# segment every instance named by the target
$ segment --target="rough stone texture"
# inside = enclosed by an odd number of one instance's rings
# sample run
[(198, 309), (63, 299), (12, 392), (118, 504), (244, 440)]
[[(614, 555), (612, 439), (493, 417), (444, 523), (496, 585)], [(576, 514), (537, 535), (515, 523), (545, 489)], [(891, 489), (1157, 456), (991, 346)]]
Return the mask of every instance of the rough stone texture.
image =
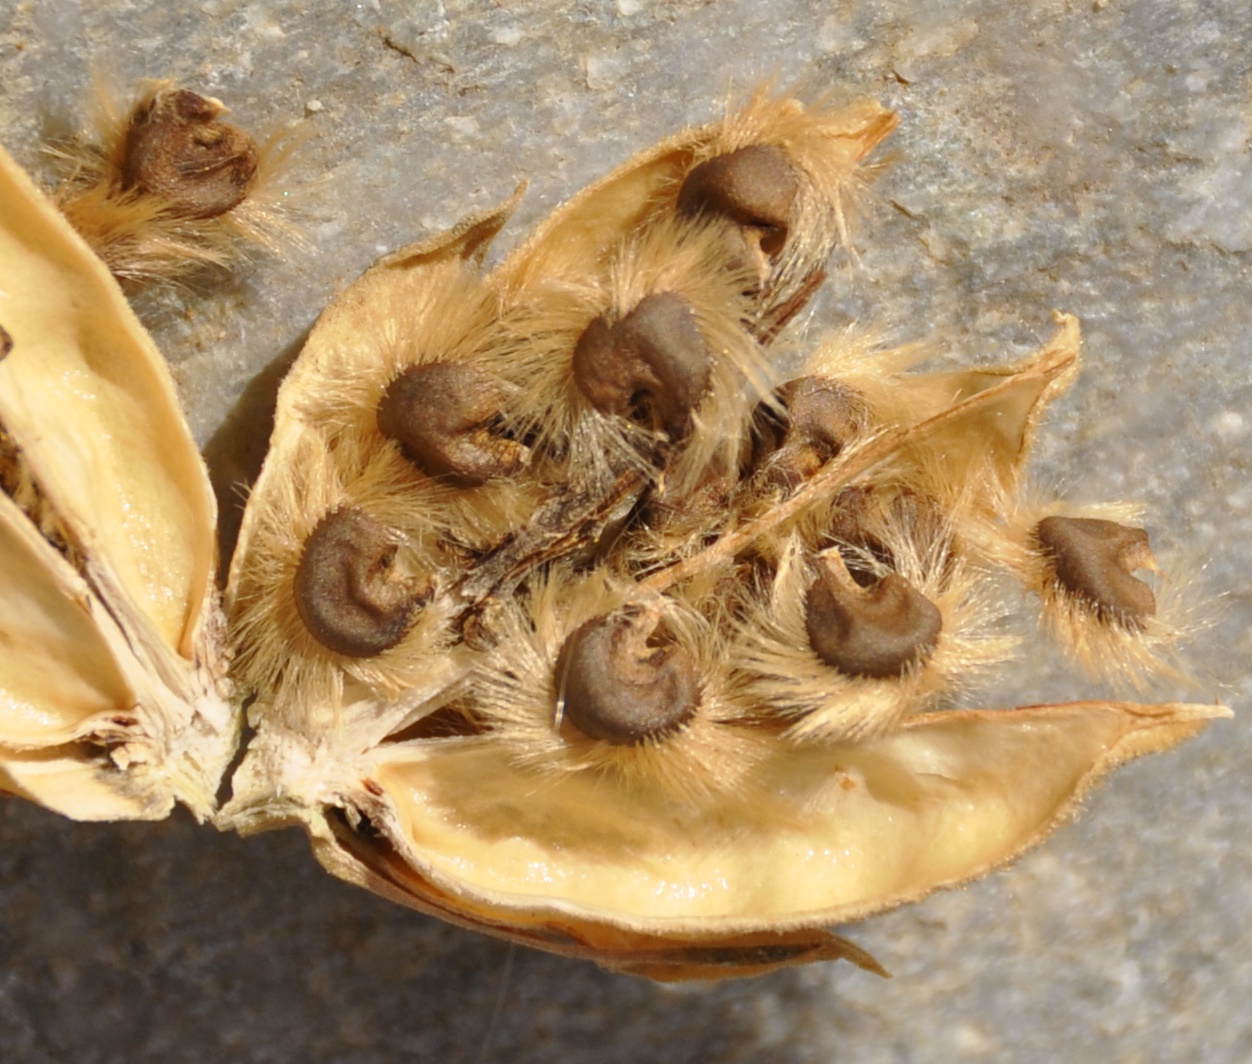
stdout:
[[(1075, 499), (1134, 497), (1146, 503), (1157, 552), (1227, 595), (1190, 658), (1207, 681), (1193, 697), (1220, 697), (1246, 713), (1252, 700), (1252, 373), (1252, 117), (1252, 26), (1242, 5), (1221, 0), (967, 0), (944, 4), (796, 0), (365, 3), (0, 0), (0, 139), (36, 170), (39, 143), (78, 114), (93, 65), (122, 87), (138, 76), (172, 76), (225, 99), (252, 129), (301, 122), (312, 131), (291, 175), (292, 202), (304, 212), (313, 251), (258, 264), (226, 287), (151, 303), (145, 310), (182, 386), (193, 427), (227, 481), (248, 451), (213, 434), (264, 367), (294, 352), (319, 309), (377, 255), (505, 197), (523, 177), (531, 187), (506, 242), (587, 180), (676, 127), (716, 115), (726, 92), (770, 75), (813, 92), (875, 96), (901, 112), (897, 159), (857, 219), (856, 262), (840, 261), (813, 328), (857, 318), (976, 361), (1022, 354), (1047, 335), (1054, 306), (1083, 319), (1086, 365), (1077, 387), (1048, 417), (1035, 470)], [(1081, 819), (1005, 872), (851, 930), (896, 976), (888, 983), (844, 965), (811, 967), (736, 984), (669, 989), (501, 944), (406, 912), (324, 876), (291, 832), (239, 841), (180, 817), (155, 825), (77, 825), (17, 802), (0, 803), (0, 1058), (8, 1064), (150, 1062), (637, 1061), (1244, 1061), (1252, 1058), (1247, 927), (1252, 924), (1252, 781), (1247, 715), (1216, 725), (1177, 752), (1127, 767), (1090, 800)], [(995, 701), (1029, 702), (1094, 692), (1042, 655), (997, 687)], [(249, 393), (229, 432), (260, 452), (269, 372)]]

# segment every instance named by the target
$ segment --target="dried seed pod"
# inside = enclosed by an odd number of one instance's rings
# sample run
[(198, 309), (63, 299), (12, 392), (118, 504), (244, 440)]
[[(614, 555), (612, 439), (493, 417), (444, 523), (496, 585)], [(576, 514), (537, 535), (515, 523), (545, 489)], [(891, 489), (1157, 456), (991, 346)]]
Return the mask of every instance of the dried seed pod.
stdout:
[(890, 401), (875, 396), (874, 412), (883, 420), (930, 421), (930, 425), (908, 449), (907, 462), (925, 476), (929, 492), (951, 507), (985, 507), (1002, 493), (1013, 493), (1020, 482), (1033, 437), (1047, 406), (1073, 383), (1079, 367), (1080, 331), (1076, 318), (1054, 313), (1057, 327), (1049, 341), (1037, 352), (1011, 365), (906, 376)]
[(11, 790), (79, 819), (162, 817), (180, 800), (202, 819), (212, 811), (221, 772), (233, 754), (238, 718), (227, 684), (214, 582), (214, 500), (164, 362), (101, 264), (8, 156), (0, 152), (0, 273), (5, 279), (6, 334), (12, 345), (0, 365), (0, 410), (8, 495), (0, 496), (1, 642), (10, 648), (0, 665), (0, 789)]
[(610, 324), (603, 316), (594, 320), (581, 335), (573, 351), (573, 377), (583, 395), (602, 413), (629, 416), (678, 439), (687, 433), (692, 412), (709, 386), (711, 355), (700, 333), (690, 306), (674, 293), (664, 292), (646, 296), (625, 316)]
[[(617, 461), (629, 445), (598, 459), (576, 438), (586, 425), (569, 393), (596, 393), (603, 364), (623, 372), (604, 404), (618, 410), (676, 360), (650, 312), (619, 348), (612, 328), (641, 306), (691, 307), (701, 337), (744, 335), (803, 296), (832, 242), (808, 225), (819, 202), (830, 234), (837, 195), (817, 196), (802, 153), (787, 156), (800, 184), (781, 249), (752, 297), (720, 245), (668, 221), (656, 206), (700, 163), (754, 144), (790, 144), (778, 127), (768, 137), (735, 119), (710, 133), (647, 153), (563, 207), (487, 279), (510, 343), (467, 345), (466, 362), (516, 373), (520, 410), (535, 411), (538, 460), (509, 481), (538, 500), (494, 545), (441, 576), (450, 610), (474, 621), (443, 630), (445, 673), (412, 692), (362, 684), (362, 671), (319, 674), (320, 709), (293, 689), (255, 718), (258, 731), (221, 822), (250, 829), (302, 819), (325, 866), (400, 901), (526, 942), (664, 979), (747, 973), (804, 958), (845, 957), (873, 969), (873, 960), (824, 928), (984, 872), (1036, 840), (1113, 762), (1178, 742), (1218, 712), (1209, 707), (1088, 702), (1004, 713), (934, 712), (935, 704), (1013, 647), (995, 628), (1002, 611), (982, 573), (963, 559), (965, 528), (1015, 485), (1043, 405), (1073, 378), (1078, 326), (1069, 318), (1040, 354), (1013, 367), (902, 379), (873, 369), (834, 374), (805, 370), (812, 383), (796, 387), (794, 453), (825, 458), (783, 501), (727, 509), (687, 544), (639, 527), (650, 511), (636, 489), (613, 486), (657, 471)], [(343, 418), (326, 448), (332, 405), (306, 392), (325, 383), (333, 351), (360, 344), (368, 306), (391, 315), (416, 275), (426, 290), (447, 259), (468, 259), (490, 226), (471, 223), (401, 270), (378, 266), (326, 314), (284, 393), (274, 447), (252, 501), (232, 579), (236, 588), (261, 587), (269, 564), (257, 528), (282, 528), (301, 439), (339, 469), (369, 442)], [(894, 618), (843, 609), (872, 634), (858, 653), (826, 662), (809, 641), (818, 615), (874, 598), (850, 580), (812, 610), (810, 545), (838, 538), (840, 492), (878, 477), (889, 489), (862, 529), (855, 567), (905, 606)], [(693, 419), (675, 454), (726, 455), (705, 442), (720, 425), (741, 425), (736, 456), (763, 391), (711, 385), (719, 420), (704, 427), (709, 398), (657, 420)], [(696, 506), (694, 467), (666, 464), (658, 475), (668, 506)], [(934, 529), (890, 500), (922, 497), (945, 514)], [(725, 576), (746, 571), (772, 581), (766, 595)], [(799, 110), (769, 111), (785, 129), (808, 129)], [(864, 148), (872, 116), (844, 144), (849, 158)], [(459, 537), (483, 525), (481, 510), (463, 509)], [(939, 756), (960, 781), (959, 796), (932, 769)], [(395, 480), (395, 513), (420, 510)], [(657, 616), (673, 647), (647, 647)], [(856, 853), (850, 864), (796, 855)], [(351, 321), (353, 345), (335, 343)], [(864, 397), (865, 422), (848, 396)], [(498, 319), (478, 318), (487, 337)], [(282, 756), (297, 741), (305, 757)]]
[[(382, 260), (325, 312), (282, 390), (267, 464), (251, 495), (229, 581), (235, 677), (248, 689), (254, 731), (215, 823), (248, 832), (303, 823), (324, 866), (393, 900), (516, 940), (663, 980), (749, 974), (790, 962), (839, 957), (881, 972), (871, 957), (827, 929), (987, 872), (1041, 839), (1100, 775), (1124, 759), (1170, 747), (1228, 711), (1211, 705), (1081, 702), (1000, 712), (937, 709), (973, 673), (1010, 652), (988, 563), (1013, 570), (1080, 634), (1094, 631), (1138, 649), (1158, 637), (1160, 617), (1113, 625), (1063, 582), (1093, 588), (1034, 532), (1052, 515), (1014, 497), (1042, 407), (1074, 377), (1079, 330), (1068, 317), (1038, 356), (1002, 369), (908, 376), (819, 350), (790, 399), (798, 464), (823, 459), (782, 498), (733, 490), (756, 405), (777, 386), (767, 340), (811, 291), (838, 233), (858, 162), (895, 119), (871, 104), (834, 115), (760, 97), (732, 118), (645, 152), (561, 209), (485, 280), (475, 271), (511, 204)], [(29, 652), (0, 664), (0, 783), (82, 816), (149, 815), (174, 794), (204, 811), (223, 758), (220, 689), (186, 670), (224, 657), (202, 634), (211, 622), (211, 514), (201, 505), (199, 464), (165, 405), (169, 382), (140, 355), (118, 359), (141, 339), (118, 317), (116, 289), (65, 252), (62, 222), (33, 227), (0, 195), (0, 264), (16, 263), (24, 285), (5, 317), (15, 348), (0, 364), (1, 550), (14, 577), (0, 584), (0, 634)], [(499, 425), (535, 459), (470, 489), (416, 470), (379, 428), (379, 405), (398, 376), (445, 365), (504, 382)], [(578, 338), (601, 313), (608, 331), (651, 298), (662, 302), (626, 333), (626, 365), (662, 381), (691, 319), (711, 359), (698, 401), (680, 403), (684, 437), (656, 455), (634, 447), (643, 431), (587, 429), (623, 420), (589, 414), (573, 362)], [(725, 225), (766, 231), (764, 276), (755, 282), (726, 254)], [(646, 527), (654, 498), (693, 514), (687, 539)], [(843, 387), (865, 404), (874, 432), (846, 429)], [(782, 152), (797, 188), (779, 222), (776, 152)], [(97, 387), (62, 396), (56, 382), (88, 376)], [(91, 352), (46, 342), (71, 333)], [(531, 378), (560, 386), (546, 399)], [(869, 500), (851, 515), (848, 491)]]
[(382, 434), (397, 442), (408, 459), (429, 476), (447, 477), (464, 486), (477, 486), (495, 478), (511, 476), (526, 462), (526, 447), (497, 431), (506, 392), (499, 380), (471, 366), (434, 362), (410, 367), (389, 384), (378, 405), (378, 427)]
[(688, 722), (698, 709), (700, 697), (697, 664), (680, 647), (655, 645), (657, 618), (628, 609), (587, 621), (568, 636), (556, 665), (564, 719), (589, 738), (617, 745), (632, 745), (647, 741), (659, 741)]
[(1056, 516), (1045, 517), (1035, 526), (1033, 536), (1047, 557), (1053, 577), (1064, 591), (1089, 603), (1099, 617), (1131, 627), (1142, 627), (1144, 621), (1156, 613), (1156, 601), (1151, 588), (1130, 574), (1138, 568), (1156, 569), (1145, 531), (1102, 519)]
[(878, 578), (868, 587), (859, 586), (836, 554), (828, 557), (805, 595), (805, 625), (811, 647), (826, 664), (846, 674), (880, 679), (897, 677), (924, 661), (933, 652), (942, 628), (942, 616), (937, 606), (897, 574), (891, 573)]
[[(370, 779), (383, 796), (354, 793), (351, 807), (383, 835), (372, 844), (336, 817), (315, 835), (317, 856), (330, 871), (427, 912), (455, 912), (457, 919), (531, 946), (595, 960), (623, 971), (669, 980), (752, 974), (784, 963), (841, 957), (882, 972), (866, 953), (827, 929), (981, 874), (1012, 858), (1069, 810), (1099, 775), (1128, 758), (1168, 747), (1199, 729), (1212, 707), (1136, 707), (1106, 701), (1018, 710), (932, 713), (872, 740), (829, 748), (778, 746), (775, 757), (757, 767), (751, 805), (725, 799), (680, 812), (664, 793), (606, 788), (605, 778), (577, 772), (536, 786), (533, 772), (499, 757), (489, 742), (474, 738), (400, 751), (376, 760)], [(765, 957), (750, 948), (771, 934), (778, 948)], [(944, 773), (934, 772), (934, 757), (943, 757)]]
[[(750, 613), (737, 631), (762, 634), (755, 643), (726, 629), (737, 610), (701, 614), (685, 599), (646, 598), (677, 587), (722, 587), (710, 575), (795, 513), (830, 512), (829, 501), (883, 457), (925, 455), (928, 440), (996, 426), (1013, 467), (1039, 396), (1067, 363), (1053, 358), (1007, 372), (942, 412), (886, 429), (884, 437), (841, 454), (785, 503), (648, 578), (641, 589), (610, 591), (611, 580), (536, 570), (504, 594), (470, 651), (474, 665), (421, 694), (432, 721), (449, 705), (460, 724), (454, 729), (414, 723), (414, 702), (392, 709), (385, 700), (339, 706), (339, 712), (397, 738), (362, 755), (341, 748), (319, 771), (273, 781), (279, 736), (313, 731), (289, 711), (274, 728), (264, 718), (223, 821), (249, 827), (304, 818), (327, 868), (419, 908), (441, 912), (512, 937), (660, 978), (741, 974), (797, 959), (842, 956), (872, 968), (872, 959), (821, 928), (981, 872), (1019, 851), (1111, 761), (1170, 744), (1195, 730), (1211, 709), (1088, 703), (1005, 714), (933, 713), (902, 724), (981, 664), (1004, 656), (1007, 641), (989, 632), (997, 615), (973, 570), (948, 557), (948, 534), (926, 537), (913, 522), (899, 536), (880, 533), (901, 576), (935, 604), (944, 621), (932, 647), (896, 676), (842, 678), (807, 647), (804, 593), (811, 579), (799, 563), (781, 567), (774, 597), (792, 611), (772, 621)], [(572, 673), (584, 707), (598, 702), (629, 652), (613, 641), (624, 630), (601, 620), (638, 597), (665, 604), (666, 623), (699, 673), (700, 707), (687, 721), (655, 742), (634, 740), (656, 725), (618, 719), (621, 701), (610, 699), (608, 719), (556, 721), (563, 675), (568, 715)], [(961, 755), (962, 802), (952, 807), (931, 787), (925, 759), (938, 750)], [(852, 851), (865, 856), (854, 870), (796, 866), (786, 853)], [(326, 774), (370, 783), (340, 790), (344, 816), (327, 816), (321, 802)], [(647, 869), (674, 852), (690, 853), (666, 888)], [(785, 942), (767, 963), (751, 946), (781, 927)], [(664, 710), (684, 706), (686, 668), (660, 701)], [(637, 647), (647, 689), (666, 662)], [(758, 889), (762, 857), (778, 873), (763, 909)], [(1048, 771), (1038, 775), (1038, 735), (1049, 735)], [(863, 874), (882, 884), (870, 900), (862, 892)], [(793, 667), (804, 652), (818, 681)], [(1003, 427), (1003, 411), (1021, 412), (1016, 427)], [(941, 806), (940, 828), (919, 813)], [(692, 888), (696, 882), (723, 884), (713, 895)], [(1019, 786), (1027, 764), (1037, 766), (1027, 790)], [(899, 816), (900, 791), (917, 818)], [(496, 843), (505, 830), (511, 840), (507, 855)], [(612, 556), (620, 538), (595, 548)], [(346, 825), (370, 823), (369, 837)], [(785, 727), (768, 727), (771, 708)], [(917, 857), (942, 852), (939, 864)]]
[(397, 573), (395, 564), (398, 547), (394, 534), (362, 510), (347, 507), (333, 511), (321, 520), (308, 539), (295, 572), (294, 599), (301, 617), (311, 634), (329, 650), (352, 657), (372, 657), (396, 645), (409, 630), (416, 610), (429, 594), (429, 585)]

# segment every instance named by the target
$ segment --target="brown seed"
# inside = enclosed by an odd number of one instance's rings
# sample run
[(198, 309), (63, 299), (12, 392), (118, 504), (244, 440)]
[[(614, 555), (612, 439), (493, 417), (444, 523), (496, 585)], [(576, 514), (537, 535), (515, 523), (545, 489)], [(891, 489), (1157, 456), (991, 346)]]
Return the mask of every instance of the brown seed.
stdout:
[(14, 345), (12, 337), (3, 326), (0, 326), (0, 359), (2, 359), (12, 351)]
[(847, 675), (881, 679), (898, 677), (913, 665), (925, 660), (936, 646), (942, 627), (942, 614), (934, 604), (898, 574), (890, 573), (864, 588), (855, 583), (837, 554), (824, 557), (819, 574), (805, 595), (805, 625), (812, 650), (827, 664)]
[(408, 368), (389, 385), (377, 408), (377, 425), (383, 435), (396, 441), (409, 461), (430, 476), (448, 478), (464, 486), (479, 486), (494, 478), (507, 477), (522, 468), (528, 456), (525, 446), (499, 433), (498, 424), (506, 393), (501, 381), (484, 371), (461, 364), (435, 362)]
[(696, 664), (688, 652), (675, 645), (659, 646), (652, 643), (659, 624), (654, 616), (629, 607), (594, 619), (577, 628), (565, 641), (556, 666), (557, 680), (564, 706), (564, 719), (589, 738), (617, 745), (635, 745), (649, 739), (658, 739), (680, 728), (693, 717), (700, 703), (700, 687)]
[(1092, 606), (1098, 616), (1137, 626), (1157, 612), (1155, 598), (1150, 586), (1129, 574), (1139, 568), (1156, 569), (1145, 530), (1101, 519), (1052, 516), (1039, 521), (1033, 536), (1048, 559), (1055, 581), (1068, 592)]
[(888, 568), (895, 568), (899, 560), (892, 546), (883, 536), (890, 531), (911, 545), (920, 557), (931, 556), (936, 546), (942, 544), (943, 548), (939, 553), (945, 565), (951, 561), (951, 534), (939, 503), (934, 497), (909, 487), (857, 484), (841, 490), (834, 500), (826, 535), (834, 542), (867, 551)]
[(710, 159), (694, 167), (687, 175), (678, 193), (677, 210), (681, 216), (693, 217), (703, 214), (721, 215), (753, 234), (760, 249), (766, 256), (774, 256), (785, 245), (791, 218), (791, 210), (799, 188), (797, 176), (783, 150), (775, 146), (758, 144), (745, 147)]
[(688, 302), (670, 291), (644, 296), (628, 314), (611, 324), (604, 315), (593, 320), (580, 337), (573, 352), (573, 376), (580, 391), (595, 408), (605, 414), (627, 416), (668, 434), (671, 439), (681, 439), (690, 428), (691, 414), (708, 389), (712, 359)]
[(793, 491), (866, 429), (870, 417), (859, 393), (835, 380), (806, 376), (786, 382), (776, 393), (783, 411), (762, 404), (755, 417), (753, 466), (765, 469), (765, 483)]
[(295, 605), (308, 631), (322, 646), (349, 657), (372, 657), (401, 642), (430, 591), (429, 582), (398, 574), (395, 564), (398, 547), (390, 530), (360, 509), (346, 506), (326, 514), (306, 541), (294, 578)]
[(147, 105), (134, 112), (127, 131), (122, 175), (124, 187), (164, 198), (173, 212), (183, 217), (204, 219), (220, 216), (240, 204), (248, 196), (256, 176), (258, 156), (254, 141), (240, 128), (217, 120), (225, 108), (218, 102), (184, 89), (158, 92)]

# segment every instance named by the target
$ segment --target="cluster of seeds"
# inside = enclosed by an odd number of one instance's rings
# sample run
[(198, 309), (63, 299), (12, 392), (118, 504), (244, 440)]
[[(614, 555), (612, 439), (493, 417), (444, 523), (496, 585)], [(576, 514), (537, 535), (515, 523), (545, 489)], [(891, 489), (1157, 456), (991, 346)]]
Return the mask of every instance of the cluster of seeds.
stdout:
[(1002, 627), (1005, 573), (1037, 595), (1059, 634), (1093, 668), (1129, 677), (1156, 666), (1177, 635), (1134, 570), (1155, 567), (1143, 532), (1114, 519), (1124, 512), (1037, 502), (1021, 491), (1021, 467), (1041, 410), (1075, 375), (1078, 324), (1060, 316), (1056, 336), (1038, 355), (1006, 368), (910, 374), (913, 351), (881, 351), (844, 333), (807, 352), (793, 321), (823, 280), (826, 261), (846, 233), (845, 209), (866, 171), (861, 162), (896, 122), (874, 104), (833, 111), (760, 96), (722, 123), (660, 145), (581, 193), (487, 275), (478, 266), (513, 202), (379, 263), (352, 298), (326, 315), (284, 389), (269, 468), (251, 503), (247, 548), (231, 576), (237, 673), (265, 716), (335, 723), (363, 694), (414, 706), (398, 734), (407, 742), (471, 736), (507, 745), (512, 761), (541, 773), (602, 772), (625, 786), (660, 786), (693, 801), (738, 785), (774, 744), (862, 741), (949, 700), (983, 669), (1010, 659), (1016, 644)]
[[(1007, 602), (1034, 599), (1045, 625), (1086, 670), (1131, 685), (1167, 673), (1183, 625), (1175, 581), (1139, 579), (1156, 566), (1133, 506), (1074, 507), (1025, 487), (1023, 468), (1042, 411), (1076, 376), (1079, 325), (1064, 314), (1041, 351), (1009, 366), (919, 372), (917, 349), (886, 350), (849, 331), (810, 343), (800, 317), (847, 232), (846, 213), (895, 117), (873, 103), (836, 110), (760, 95), (726, 119), (648, 148), (556, 210), (501, 264), (484, 272), (485, 253), (519, 197), (381, 260), (325, 310), (281, 390), (266, 464), (249, 498), (225, 591), (228, 634), (216, 593), (212, 495), (164, 363), (82, 234), (119, 279), (136, 284), (230, 261), (238, 237), (269, 234), (264, 175), (271, 153), (222, 121), (218, 102), (160, 84), (65, 157), (73, 172), (50, 200), (0, 151), (0, 265), (10, 296), (0, 334), (0, 564), (0, 787), (81, 819), (162, 817), (180, 800), (198, 817), (245, 833), (302, 823), (326, 868), (385, 897), (520, 942), (660, 979), (724, 977), (835, 957), (881, 972), (873, 958), (829, 929), (987, 872), (1042, 838), (1101, 774), (1129, 757), (1166, 749), (1228, 711), (1221, 706), (1090, 701), (998, 711), (950, 709), (961, 690), (1017, 652)], [(238, 751), (241, 699), (255, 728)]]

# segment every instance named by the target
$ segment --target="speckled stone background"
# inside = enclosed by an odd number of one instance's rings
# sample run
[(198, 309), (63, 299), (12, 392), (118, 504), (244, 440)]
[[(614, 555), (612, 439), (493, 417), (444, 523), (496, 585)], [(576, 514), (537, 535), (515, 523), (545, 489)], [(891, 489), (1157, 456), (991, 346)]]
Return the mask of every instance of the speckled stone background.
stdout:
[[(412, 914), (324, 876), (294, 832), (239, 841), (178, 816), (157, 825), (76, 825), (15, 801), (0, 803), (0, 1060), (7, 1064), (193, 1062), (435, 1062), (1212, 1061), (1252, 1060), (1252, 826), (1252, 594), (1252, 157), (1252, 15), (1230, 0), (967, 0), (947, 3), (763, 0), (527, 2), (0, 0), (0, 137), (25, 164), (40, 170), (39, 142), (76, 121), (93, 66), (123, 87), (139, 76), (171, 76), (225, 99), (251, 129), (301, 123), (311, 131), (289, 179), (313, 250), (258, 263), (228, 285), (145, 306), (183, 391), (192, 425), (224, 484), (262, 447), (267, 367), (291, 355), (321, 307), (377, 255), (502, 198), (524, 177), (531, 188), (505, 242), (582, 184), (678, 126), (715, 117), (728, 93), (771, 75), (810, 94), (871, 95), (901, 112), (895, 161), (857, 221), (857, 263), (839, 262), (812, 329), (859, 319), (974, 361), (1019, 356), (1047, 336), (1053, 307), (1084, 320), (1086, 366), (1076, 387), (1051, 413), (1035, 464), (1038, 475), (1076, 499), (1134, 497), (1146, 502), (1159, 557), (1188, 560), (1221, 603), (1189, 655), (1204, 683), (1189, 698), (1221, 698), (1243, 713), (1172, 753), (1124, 768), (1044, 847), (982, 882), (865, 923), (849, 932), (895, 974), (888, 982), (845, 965), (816, 966), (733, 984), (667, 988), (507, 946)], [(1099, 692), (1044, 657), (1024, 663), (989, 698), (1020, 703)]]

